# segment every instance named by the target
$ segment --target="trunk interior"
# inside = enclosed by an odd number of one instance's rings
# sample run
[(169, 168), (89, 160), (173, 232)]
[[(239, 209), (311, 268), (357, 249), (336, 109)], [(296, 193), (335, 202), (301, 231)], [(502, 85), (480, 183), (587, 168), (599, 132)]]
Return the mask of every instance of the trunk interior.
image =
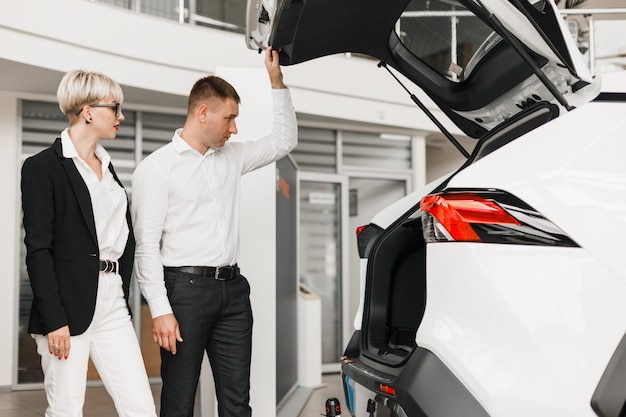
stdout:
[(424, 313), (426, 300), (425, 253), (426, 247), (423, 237), (420, 216), (411, 218), (394, 227), (392, 231), (384, 235), (370, 254), (370, 269), (366, 303), (367, 307), (363, 329), (362, 352), (372, 360), (391, 366), (398, 366), (406, 361), (416, 346), (415, 339), (416, 333)]

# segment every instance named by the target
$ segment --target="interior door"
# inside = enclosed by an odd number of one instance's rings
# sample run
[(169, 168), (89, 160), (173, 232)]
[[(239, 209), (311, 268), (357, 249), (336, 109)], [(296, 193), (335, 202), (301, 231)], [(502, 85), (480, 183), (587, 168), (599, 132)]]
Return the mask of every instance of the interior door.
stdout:
[(322, 353), (322, 372), (339, 371), (339, 360), (349, 334), (347, 329), (348, 283), (347, 241), (348, 197), (348, 180), (346, 176), (330, 174), (301, 172), (299, 186), (300, 210), (300, 233), (299, 237), (300, 251), (300, 280), (321, 298)]

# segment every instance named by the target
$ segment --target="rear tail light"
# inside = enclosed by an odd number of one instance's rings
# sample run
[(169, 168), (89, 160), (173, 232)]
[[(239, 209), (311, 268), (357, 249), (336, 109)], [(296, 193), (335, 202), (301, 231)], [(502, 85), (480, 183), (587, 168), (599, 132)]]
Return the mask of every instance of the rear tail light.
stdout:
[(553, 223), (519, 199), (502, 191), (491, 190), (487, 191), (451, 191), (425, 196), (420, 203), (424, 238), (427, 243), (453, 241), (541, 245), (574, 247), (578, 245)]
[(358, 239), (359, 237), (363, 231), (364, 230), (368, 227), (370, 226), (368, 225), (365, 225), (357, 227), (356, 231), (356, 235)]
[(367, 258), (373, 244), (380, 235), (382, 231), (381, 228), (373, 224), (370, 224), (357, 227), (356, 232), (357, 241), (359, 256), (361, 258)]

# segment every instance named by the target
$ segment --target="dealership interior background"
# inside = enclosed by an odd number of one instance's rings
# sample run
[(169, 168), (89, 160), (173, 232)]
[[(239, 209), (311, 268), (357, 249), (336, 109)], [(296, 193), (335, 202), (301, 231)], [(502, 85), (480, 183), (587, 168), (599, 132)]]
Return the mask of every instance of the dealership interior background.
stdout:
[[(299, 144), (289, 157), (245, 177), (242, 192), (241, 268), (249, 271), (255, 319), (251, 402), (256, 415), (273, 416), (304, 391), (304, 399), (323, 384), (322, 374), (333, 375), (340, 371), (339, 359), (353, 329), (353, 320), (359, 301), (358, 255), (353, 231), (387, 205), (459, 166), (464, 158), (414, 105), (404, 90), (370, 58), (340, 54), (282, 69), (298, 115)], [(262, 56), (246, 47), (244, 36), (246, 0), (58, 0), (54, 2), (1, 0), (0, 7), (0, 181), (4, 203), (0, 207), (0, 259), (4, 275), (0, 301), (1, 331), (5, 339), (0, 345), (0, 414), (5, 415), (41, 415), (32, 410), (15, 410), (5, 393), (20, 395), (31, 391), (43, 396), (42, 374), (34, 343), (25, 330), (32, 295), (25, 268), (19, 185), (21, 163), (47, 146), (68, 125), (56, 102), (56, 89), (63, 74), (75, 67), (104, 72), (121, 83), (125, 95), (124, 120), (116, 140), (104, 143), (132, 199), (132, 170), (145, 156), (171, 140), (172, 132), (184, 123), (187, 95), (194, 81), (208, 74), (220, 75), (234, 84), (242, 98), (237, 140), (256, 139), (269, 129), (271, 119), (269, 89)], [(626, 11), (621, 0), (587, 0), (580, 8), (562, 10), (569, 27), (594, 74), (626, 70)], [(151, 318), (136, 286), (132, 294), (134, 322), (151, 382), (158, 387), (160, 358), (151, 338)], [(197, 415), (214, 415), (210, 376), (203, 374)], [(470, 151), (473, 145), (451, 122), (444, 125)], [(413, 91), (437, 117), (446, 118), (420, 91)], [(96, 370), (90, 367), (89, 387), (102, 388)]]

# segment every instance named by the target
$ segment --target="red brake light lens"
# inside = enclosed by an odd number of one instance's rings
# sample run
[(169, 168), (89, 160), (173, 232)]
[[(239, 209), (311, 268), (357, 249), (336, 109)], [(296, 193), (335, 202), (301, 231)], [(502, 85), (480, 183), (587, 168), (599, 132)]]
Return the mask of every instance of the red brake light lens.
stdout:
[(451, 190), (426, 196), (420, 201), (421, 219), (424, 240), (428, 243), (439, 242), (468, 241), (472, 242), (570, 247), (578, 247), (577, 243), (564, 233), (558, 226), (520, 199), (504, 191), (492, 189), (484, 190)]
[(420, 205), (422, 212), (430, 216), (432, 221), (436, 221), (438, 225), (432, 225), (445, 235), (448, 235), (448, 239), (433, 239), (437, 240), (474, 241), (482, 240), (471, 225), (475, 224), (513, 225), (517, 226), (521, 223), (494, 201), (476, 194), (467, 193), (459, 194), (440, 194), (430, 195), (423, 198)]

